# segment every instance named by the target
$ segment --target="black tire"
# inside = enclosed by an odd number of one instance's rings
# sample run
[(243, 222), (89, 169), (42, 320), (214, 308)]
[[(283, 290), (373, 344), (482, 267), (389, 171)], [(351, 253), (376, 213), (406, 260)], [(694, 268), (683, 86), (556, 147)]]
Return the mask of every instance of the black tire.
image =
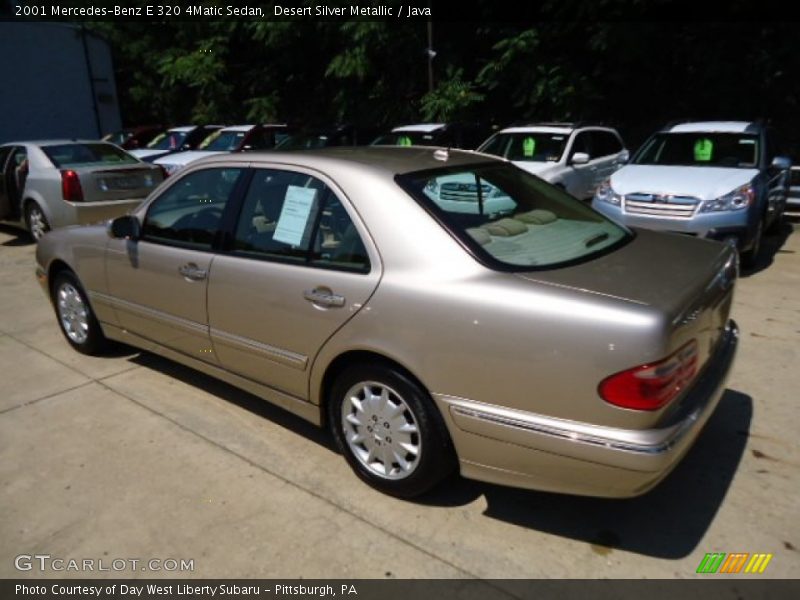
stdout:
[(762, 241), (764, 233), (764, 219), (763, 217), (759, 219), (756, 227), (756, 231), (750, 248), (746, 251), (742, 252), (740, 256), (741, 260), (742, 266), (749, 268), (754, 267), (757, 263), (761, 251)]
[(27, 229), (34, 241), (38, 242), (45, 233), (51, 229), (44, 212), (38, 204), (32, 200), (26, 202), (24, 210), (24, 220)]
[[(58, 323), (63, 335), (67, 341), (75, 350), (88, 355), (100, 355), (108, 348), (109, 343), (103, 334), (102, 329), (88, 301), (86, 294), (76, 276), (71, 271), (62, 271), (56, 276), (52, 286), (52, 300)], [(70, 315), (75, 315), (75, 319), (70, 319)]]
[[(382, 492), (401, 498), (411, 498), (428, 492), (452, 473), (457, 463), (450, 438), (442, 418), (428, 393), (412, 379), (397, 369), (388, 365), (351, 366), (341, 373), (334, 382), (328, 402), (328, 412), (329, 422), (336, 444), (353, 470), (363, 481)], [(416, 428), (417, 436), (413, 433), (399, 433), (395, 442), (398, 446), (400, 436), (405, 435), (412, 445), (417, 444), (418, 454), (405, 454), (402, 458), (395, 453), (391, 459), (390, 473), (397, 471), (393, 479), (377, 471), (385, 468), (385, 461), (376, 460), (373, 467), (368, 467), (356, 454), (350, 443), (345, 437), (344, 425), (342, 421), (343, 407), (348, 406), (348, 414), (358, 414), (350, 405), (348, 391), (366, 386), (374, 393), (382, 388), (389, 390), (393, 408), (402, 410), (393, 418)], [(368, 425), (361, 426), (348, 423), (349, 433), (360, 432), (368, 436), (373, 449), (380, 450), (373, 445), (382, 443), (391, 453), (391, 437), (378, 439), (378, 435), (395, 435), (388, 423), (380, 423), (382, 416), (375, 423), (375, 435), (366, 431)], [(410, 465), (408, 474), (403, 474), (404, 468), (394, 459), (403, 461)], [(365, 412), (361, 413), (365, 422), (374, 425), (369, 420), (377, 415), (365, 416), (367, 410), (365, 402)], [(369, 452), (366, 444), (359, 444), (359, 452)]]

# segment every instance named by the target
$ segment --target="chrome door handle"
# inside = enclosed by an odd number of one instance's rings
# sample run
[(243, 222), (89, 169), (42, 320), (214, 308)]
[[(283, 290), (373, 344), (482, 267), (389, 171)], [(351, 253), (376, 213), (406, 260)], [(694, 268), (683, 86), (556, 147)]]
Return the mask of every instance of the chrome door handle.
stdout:
[(178, 268), (179, 273), (186, 278), (195, 281), (204, 280), (207, 276), (207, 271), (198, 267), (195, 263), (189, 263)]
[(345, 303), (345, 297), (333, 293), (329, 290), (316, 288), (312, 290), (305, 290), (303, 294), (304, 298), (316, 305), (327, 307), (342, 307)]

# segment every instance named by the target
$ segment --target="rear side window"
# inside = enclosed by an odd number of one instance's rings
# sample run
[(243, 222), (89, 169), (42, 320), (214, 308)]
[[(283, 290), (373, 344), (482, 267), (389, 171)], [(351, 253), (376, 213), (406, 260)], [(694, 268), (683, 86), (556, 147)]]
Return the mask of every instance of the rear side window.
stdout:
[(595, 157), (604, 157), (617, 154), (623, 150), (623, 147), (616, 135), (610, 132), (604, 131), (592, 131), (592, 149), (593, 147)]
[(143, 225), (143, 238), (149, 241), (198, 249), (211, 249), (223, 212), (241, 173), (241, 169), (231, 168), (216, 168), (197, 171), (183, 177), (169, 188), (150, 205)]
[(104, 165), (137, 164), (138, 160), (123, 150), (111, 144), (103, 143), (72, 143), (68, 144), (42, 146), (43, 150), (55, 167), (60, 168), (77, 168), (83, 166)]
[(234, 251), (242, 255), (284, 262), (362, 272), (369, 271), (370, 263), (365, 247), (349, 215), (340, 200), (321, 180), (309, 175), (292, 171), (257, 169), (246, 196), (235, 234)]

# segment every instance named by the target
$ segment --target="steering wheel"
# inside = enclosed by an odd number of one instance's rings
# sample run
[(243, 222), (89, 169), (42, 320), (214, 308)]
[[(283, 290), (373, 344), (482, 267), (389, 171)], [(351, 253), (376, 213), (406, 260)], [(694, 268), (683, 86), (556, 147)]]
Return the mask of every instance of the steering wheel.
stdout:
[(185, 215), (179, 219), (173, 224), (173, 228), (178, 229), (212, 230), (216, 229), (222, 216), (222, 210), (217, 207), (209, 207), (197, 212)]

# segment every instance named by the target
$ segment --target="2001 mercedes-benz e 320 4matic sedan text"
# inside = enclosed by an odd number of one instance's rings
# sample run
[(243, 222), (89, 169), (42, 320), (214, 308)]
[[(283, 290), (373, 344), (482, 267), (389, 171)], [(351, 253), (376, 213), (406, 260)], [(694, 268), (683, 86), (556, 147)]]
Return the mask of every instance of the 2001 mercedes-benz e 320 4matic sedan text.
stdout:
[(137, 210), (106, 225), (79, 227), (47, 233), (37, 248), (38, 274), (68, 342), (79, 351), (98, 354), (108, 340), (117, 340), (164, 355), (258, 395), (314, 423), (329, 426), (346, 459), (361, 479), (386, 493), (408, 497), (425, 492), (458, 468), (464, 477), (515, 486), (597, 496), (624, 497), (641, 494), (663, 479), (690, 447), (718, 403), (735, 351), (738, 331), (729, 316), (737, 267), (735, 249), (721, 243), (619, 226), (561, 191), (507, 162), (481, 154), (440, 149), (372, 147), (217, 156), (197, 162), (159, 186)]

